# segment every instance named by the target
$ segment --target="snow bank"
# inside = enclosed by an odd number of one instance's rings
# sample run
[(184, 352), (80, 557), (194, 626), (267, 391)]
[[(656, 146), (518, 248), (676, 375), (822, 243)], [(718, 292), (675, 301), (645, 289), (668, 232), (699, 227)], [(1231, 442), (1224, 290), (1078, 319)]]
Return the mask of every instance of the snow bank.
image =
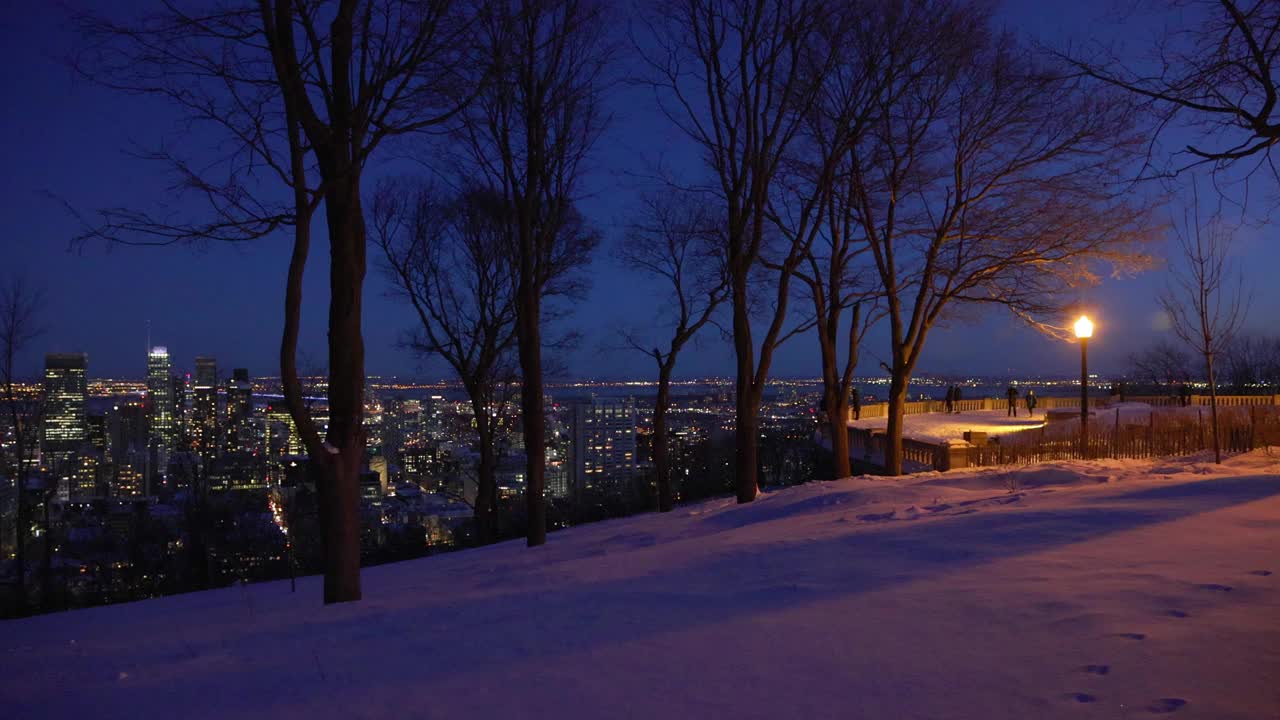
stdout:
[(1168, 712), (1191, 718), (1276, 718), (1280, 712), (1280, 462), (1259, 451), (1216, 466), (1199, 457), (1183, 461), (1059, 463), (1018, 469), (925, 474), (901, 479), (860, 477), (767, 493), (749, 506), (722, 500), (564, 531), (532, 551), (518, 542), (366, 570), (364, 602), (322, 608), (317, 578), (306, 578), (292, 596), (286, 581), (7, 622), (0, 657), (0, 693), (7, 718), (366, 718), (1015, 718), (1136, 717)]

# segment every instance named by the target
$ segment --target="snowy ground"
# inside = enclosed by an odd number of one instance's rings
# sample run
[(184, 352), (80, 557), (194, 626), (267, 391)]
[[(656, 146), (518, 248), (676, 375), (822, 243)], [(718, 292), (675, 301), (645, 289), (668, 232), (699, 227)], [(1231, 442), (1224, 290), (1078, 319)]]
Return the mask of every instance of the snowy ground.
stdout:
[(1260, 451), (1219, 466), (1192, 461), (1058, 463), (1027, 468), (926, 474), (901, 480), (864, 477), (781, 490), (742, 507), (723, 500), (560, 532), (539, 550), (513, 543), (367, 570), (363, 603), (321, 607), (317, 579), (306, 579), (292, 596), (285, 581), (8, 622), (0, 625), (0, 714), (7, 718), (713, 718), (1133, 718), (1171, 712), (1180, 718), (1275, 720), (1280, 711), (1280, 457)]
[[(945, 413), (929, 413), (909, 415), (904, 418), (904, 436), (927, 442), (942, 442), (961, 439), (965, 431), (985, 432), (992, 436), (1042, 427), (1045, 421), (1044, 411), (1038, 411), (1034, 417), (1027, 417), (1025, 409), (1020, 407), (1018, 417), (1007, 417), (1007, 410), (973, 411), (949, 414)], [(887, 427), (887, 417), (861, 419), (849, 422), (849, 426), (867, 429), (883, 429)]]

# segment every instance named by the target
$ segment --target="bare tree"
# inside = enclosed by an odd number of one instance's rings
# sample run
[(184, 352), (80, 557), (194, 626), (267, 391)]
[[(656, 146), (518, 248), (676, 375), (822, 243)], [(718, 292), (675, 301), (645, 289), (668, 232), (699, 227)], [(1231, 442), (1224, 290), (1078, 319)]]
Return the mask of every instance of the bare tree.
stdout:
[(1259, 389), (1280, 387), (1280, 337), (1271, 337), (1252, 335), (1237, 335), (1227, 344), (1224, 356), (1226, 363), (1226, 370), (1229, 381), (1237, 393), (1255, 392)]
[(429, 184), (389, 180), (380, 184), (371, 207), (376, 241), (383, 253), (397, 293), (409, 302), (421, 323), (410, 344), (420, 355), (442, 357), (459, 377), (474, 409), (478, 444), (477, 495), (474, 507), (478, 538), (484, 544), (497, 538), (496, 440), (506, 414), (505, 379), (512, 374), (511, 357), (515, 342), (515, 266), (505, 239), (506, 224), (501, 199), (483, 190), (464, 191), (457, 195), (444, 195)]
[(1168, 286), (1159, 298), (1160, 305), (1169, 318), (1176, 335), (1202, 358), (1209, 388), (1215, 462), (1221, 463), (1221, 446), (1218, 426), (1216, 360), (1226, 349), (1242, 325), (1247, 314), (1248, 298), (1241, 275), (1231, 266), (1229, 257), (1233, 233), (1216, 212), (1204, 226), (1201, 222), (1198, 195), (1193, 184), (1192, 200), (1180, 223), (1173, 226), (1183, 267), (1171, 266)]
[(1148, 207), (1137, 197), (1125, 194), (1117, 181), (1140, 147), (1124, 105), (1044, 66), (1009, 35), (995, 32), (986, 6), (957, 0), (915, 0), (883, 4), (886, 32), (903, 39), (886, 58), (890, 80), (874, 101), (879, 107), (873, 127), (856, 141), (850, 157), (855, 180), (852, 209), (871, 250), (872, 265), (881, 285), (891, 348), (886, 469), (894, 475), (902, 472), (902, 424), (908, 385), (930, 331), (951, 307), (960, 303), (1001, 307), (1045, 330), (1053, 330), (1044, 318), (1058, 315), (1073, 288), (1097, 282), (1099, 265), (1127, 270), (1146, 261), (1135, 245), (1147, 236)]
[(667, 417), (671, 404), (670, 384), (679, 353), (713, 317), (728, 294), (728, 281), (714, 212), (700, 197), (667, 191), (645, 197), (642, 217), (633, 227), (623, 243), (615, 246), (616, 255), (626, 267), (657, 277), (663, 284), (664, 306), (671, 307), (670, 338), (662, 345), (652, 346), (643, 341), (641, 333), (629, 332), (624, 337), (630, 346), (652, 358), (658, 370), (658, 385), (654, 408), (652, 451), (657, 483), (659, 512), (670, 512), (674, 504), (669, 452)]
[(26, 542), (30, 522), (27, 516), (27, 459), (37, 440), (38, 423), (32, 422), (34, 404), (26, 394), (19, 394), (17, 386), (17, 358), (44, 331), (39, 321), (40, 310), (44, 303), (42, 291), (30, 285), (23, 276), (13, 276), (0, 286), (0, 381), (4, 401), (14, 436), (14, 457), (16, 502), (15, 511), (15, 553), (17, 580), (16, 595), (18, 616), (27, 614), (26, 575)]
[[(812, 239), (811, 225), (797, 228), (769, 253), (773, 271), (765, 284), (758, 273), (770, 230), (770, 198), (789, 147), (795, 141), (818, 94), (819, 83), (831, 61), (832, 49), (817, 32), (832, 16), (823, 3), (800, 0), (667, 0), (656, 4), (645, 20), (651, 46), (644, 54), (651, 82), (668, 119), (699, 146), (713, 178), (713, 188), (724, 208), (722, 237), (730, 281), (733, 340), (736, 362), (735, 482), (738, 503), (750, 502), (758, 495), (758, 414), (775, 348), (792, 333), (784, 330), (794, 271), (802, 261), (806, 243)], [(753, 309), (765, 307), (766, 329), (757, 344), (752, 325)]]
[[(157, 97), (181, 110), (189, 128), (209, 128), (221, 138), (214, 158), (183, 157), (164, 148), (149, 155), (173, 168), (180, 189), (207, 201), (213, 217), (200, 221), (171, 220), (172, 213), (107, 208), (81, 237), (140, 244), (167, 244), (186, 241), (247, 241), (292, 227), (293, 250), (286, 280), (284, 329), (280, 352), (283, 393), (317, 476), (324, 565), (324, 602), (359, 600), (360, 531), (358, 512), (358, 476), (365, 449), (363, 422), (364, 352), (361, 318), (366, 261), (366, 234), (361, 195), (363, 173), (376, 151), (390, 139), (425, 131), (454, 117), (478, 84), (470, 42), (471, 7), (451, 0), (240, 0), (187, 11), (168, 1), (151, 14), (125, 23), (86, 15), (78, 19), (87, 41), (76, 66), (94, 80), (127, 92)], [(295, 360), (302, 302), (302, 278), (310, 250), (312, 218), (323, 202), (330, 267), (328, 386), (330, 424), (322, 439), (303, 399)]]
[(575, 205), (588, 154), (607, 120), (601, 106), (611, 48), (607, 41), (606, 6), (598, 0), (500, 0), (490, 5), (477, 34), (491, 77), (464, 118), (459, 139), (466, 152), (459, 167), (465, 184), (482, 184), (501, 200), (507, 241), (516, 263), (516, 335), (521, 378), (521, 411), (526, 453), (527, 544), (531, 547), (546, 542), (545, 484), (546, 426), (543, 392), (543, 327), (547, 320), (543, 300), (553, 283), (557, 294), (571, 293), (581, 279), (566, 270), (586, 264), (600, 236), (588, 227)]
[(1077, 71), (1148, 102), (1157, 120), (1157, 132), (1180, 121), (1199, 136), (1184, 148), (1193, 160), (1188, 165), (1209, 164), (1219, 169), (1243, 161), (1257, 161), (1255, 168), (1264, 165), (1280, 180), (1271, 152), (1280, 141), (1280, 5), (1272, 0), (1162, 0), (1153, 4), (1170, 11), (1183, 25), (1171, 25), (1145, 56), (1126, 62), (1110, 51), (1099, 50), (1090, 56), (1073, 55), (1068, 58)]
[(1180, 348), (1165, 340), (1155, 343), (1141, 351), (1130, 356), (1130, 364), (1134, 375), (1140, 380), (1157, 387), (1174, 388), (1177, 384), (1189, 382), (1192, 378), (1190, 356)]
[(854, 372), (859, 361), (861, 342), (877, 318), (879, 291), (864, 262), (870, 251), (857, 220), (855, 203), (860, 180), (853, 161), (856, 144), (872, 127), (883, 106), (876, 103), (905, 68), (884, 60), (897, 48), (911, 43), (905, 35), (914, 29), (888, 23), (886, 14), (862, 5), (847, 5), (843, 15), (831, 15), (816, 34), (832, 53), (832, 62), (818, 79), (818, 96), (783, 167), (783, 179), (770, 204), (772, 218), (783, 235), (801, 241), (802, 261), (792, 272), (812, 307), (812, 315), (800, 328), (814, 328), (818, 341), (823, 383), (822, 406), (831, 443), (833, 478), (851, 475), (847, 422)]

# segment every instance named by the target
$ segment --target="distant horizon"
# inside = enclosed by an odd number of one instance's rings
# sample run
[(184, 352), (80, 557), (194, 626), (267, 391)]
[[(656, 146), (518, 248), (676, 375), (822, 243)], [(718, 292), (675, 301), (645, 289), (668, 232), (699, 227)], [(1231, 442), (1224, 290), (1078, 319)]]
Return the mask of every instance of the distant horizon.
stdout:
[[(1079, 374), (1051, 373), (1034, 375), (1022, 373), (1004, 373), (986, 374), (964, 373), (954, 374), (923, 371), (913, 374), (912, 382), (943, 381), (984, 385), (985, 381), (1078, 382)], [(578, 376), (563, 377), (545, 380), (546, 387), (565, 387), (579, 385), (618, 385), (625, 384), (645, 386), (657, 385), (657, 380), (645, 377), (620, 375), (613, 377), (598, 376), (594, 377)], [(435, 386), (460, 387), (462, 382), (456, 379), (406, 375), (369, 373), (365, 377), (370, 381), (393, 380), (425, 387)], [(698, 375), (671, 379), (672, 385), (732, 385), (736, 380), (730, 375)], [(124, 382), (146, 384), (146, 374), (132, 375), (94, 375), (90, 368), (85, 375), (88, 382)], [(821, 376), (777, 374), (769, 376), (766, 383), (811, 384), (822, 384)], [(889, 382), (889, 375), (854, 375), (854, 382)], [(1129, 378), (1128, 374), (1101, 373), (1090, 370), (1090, 379)], [(279, 374), (256, 374), (249, 372), (250, 380), (279, 380)], [(327, 374), (300, 374), (301, 380), (325, 380)], [(35, 384), (41, 382), (42, 376), (32, 375), (17, 381)], [(219, 380), (231, 378), (230, 373), (224, 373), (219, 365)], [(189, 376), (191, 372), (173, 372), (173, 377)], [(240, 368), (229, 364), (227, 368)]]

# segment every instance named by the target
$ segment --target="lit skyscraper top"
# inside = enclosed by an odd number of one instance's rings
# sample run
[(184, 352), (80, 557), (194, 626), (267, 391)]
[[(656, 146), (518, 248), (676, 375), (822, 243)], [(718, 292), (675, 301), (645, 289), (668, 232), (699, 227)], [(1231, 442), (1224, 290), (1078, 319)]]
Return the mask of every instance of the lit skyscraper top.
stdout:
[(157, 345), (149, 351), (147, 360), (148, 370), (147, 380), (151, 417), (151, 434), (164, 448), (172, 448), (174, 444), (174, 398), (171, 380), (171, 364), (167, 348)]

